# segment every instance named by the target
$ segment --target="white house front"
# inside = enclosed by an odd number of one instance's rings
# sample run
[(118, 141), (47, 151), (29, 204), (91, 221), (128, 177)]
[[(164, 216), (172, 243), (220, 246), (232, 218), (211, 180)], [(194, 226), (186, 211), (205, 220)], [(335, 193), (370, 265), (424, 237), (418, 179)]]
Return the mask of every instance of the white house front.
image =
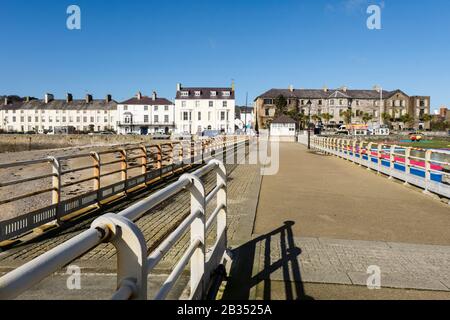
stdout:
[(270, 129), (270, 135), (273, 136), (280, 137), (284, 137), (295, 136), (296, 130), (296, 125), (295, 121), (291, 118), (287, 116), (283, 115), (274, 120), (271, 124)]
[(159, 133), (169, 134), (173, 131), (175, 126), (174, 119), (174, 106), (172, 102), (167, 99), (157, 97), (156, 92), (153, 92), (152, 97), (143, 96), (140, 92), (135, 97), (118, 104), (118, 118), (119, 116), (118, 131), (119, 134), (138, 134), (143, 135)]
[(233, 88), (210, 88), (206, 87), (190, 88), (183, 88), (181, 84), (177, 84), (177, 90), (175, 102), (175, 113), (176, 133), (182, 133), (199, 134), (206, 130), (215, 130), (232, 135), (235, 131), (235, 93)]

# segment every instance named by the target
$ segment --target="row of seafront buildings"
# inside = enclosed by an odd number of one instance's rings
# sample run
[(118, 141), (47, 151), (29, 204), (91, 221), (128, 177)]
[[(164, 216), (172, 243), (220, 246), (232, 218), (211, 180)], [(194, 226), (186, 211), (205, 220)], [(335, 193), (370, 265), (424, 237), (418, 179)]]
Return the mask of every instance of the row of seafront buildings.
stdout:
[(189, 88), (177, 84), (175, 103), (165, 98), (158, 97), (156, 91), (150, 96), (145, 96), (138, 92), (136, 96), (122, 102), (113, 100), (111, 95), (107, 95), (104, 99), (95, 99), (89, 94), (83, 99), (75, 99), (69, 92), (64, 99), (55, 99), (52, 94), (45, 94), (44, 99), (33, 99), (28, 97), (24, 99), (11, 99), (5, 96), (3, 104), (0, 108), (0, 129), (4, 132), (39, 132), (52, 131), (57, 127), (72, 127), (79, 132), (91, 132), (112, 131), (123, 134), (186, 133), (195, 134), (208, 130), (215, 130), (230, 134), (235, 132), (235, 94), (234, 87), (214, 88), (201, 87)]
[[(410, 96), (401, 90), (386, 91), (379, 88), (371, 90), (351, 90), (345, 87), (338, 89), (296, 89), (292, 86), (286, 89), (272, 89), (255, 98), (255, 112), (259, 128), (268, 128), (275, 116), (276, 108), (276, 100), (281, 94), (287, 101), (287, 111), (295, 110), (306, 115), (322, 115), (326, 113), (330, 114), (332, 118), (327, 125), (336, 127), (345, 124), (344, 111), (351, 110), (352, 116), (351, 123), (356, 124), (364, 124), (364, 115), (369, 114), (372, 118), (368, 124), (375, 127), (385, 124), (387, 118), (394, 128), (399, 130), (408, 128), (412, 125), (415, 129), (429, 129), (430, 121), (424, 121), (426, 115), (430, 115), (431, 98), (427, 96)], [(408, 113), (413, 119), (411, 124), (402, 123), (401, 118)], [(311, 104), (307, 105), (309, 100)]]

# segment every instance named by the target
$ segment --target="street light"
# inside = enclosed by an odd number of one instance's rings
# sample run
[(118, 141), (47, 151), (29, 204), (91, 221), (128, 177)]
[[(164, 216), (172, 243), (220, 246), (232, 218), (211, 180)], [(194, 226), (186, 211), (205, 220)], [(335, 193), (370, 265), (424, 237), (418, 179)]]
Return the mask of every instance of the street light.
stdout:
[(308, 150), (312, 149), (311, 148), (310, 142), (311, 138), (310, 128), (311, 120), (311, 107), (312, 103), (311, 100), (308, 100), (306, 104), (306, 105), (308, 108), (308, 124), (307, 128), (308, 132)]
[(348, 111), (350, 112), (349, 115), (350, 120), (350, 124), (352, 124), (352, 106), (353, 100), (354, 99), (350, 98), (348, 100)]
[(376, 85), (372, 88), (376, 91), (378, 91), (380, 92), (380, 96), (379, 117), (379, 122), (380, 128), (383, 122), (382, 115), (383, 95), (383, 88), (381, 86), (377, 85)]

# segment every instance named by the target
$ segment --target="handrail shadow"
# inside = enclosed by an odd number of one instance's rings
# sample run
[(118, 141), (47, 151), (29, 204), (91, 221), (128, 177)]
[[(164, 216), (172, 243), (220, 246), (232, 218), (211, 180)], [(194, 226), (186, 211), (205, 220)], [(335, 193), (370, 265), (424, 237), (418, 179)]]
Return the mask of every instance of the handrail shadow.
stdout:
[[(312, 298), (306, 295), (303, 287), (300, 267), (298, 262), (298, 258), (302, 251), (295, 245), (292, 228), (295, 223), (292, 221), (285, 221), (284, 225), (271, 232), (256, 238), (246, 243), (232, 251), (233, 261), (227, 283), (222, 296), (222, 300), (246, 300), (257, 297), (266, 300), (272, 300), (272, 286), (271, 275), (280, 268), (283, 276), (284, 290), (284, 296), (286, 300), (312, 300)], [(271, 262), (272, 258), (275, 256), (271, 245), (275, 237), (279, 237), (279, 246), (280, 252), (277, 261)], [(262, 252), (258, 253), (260, 247)]]

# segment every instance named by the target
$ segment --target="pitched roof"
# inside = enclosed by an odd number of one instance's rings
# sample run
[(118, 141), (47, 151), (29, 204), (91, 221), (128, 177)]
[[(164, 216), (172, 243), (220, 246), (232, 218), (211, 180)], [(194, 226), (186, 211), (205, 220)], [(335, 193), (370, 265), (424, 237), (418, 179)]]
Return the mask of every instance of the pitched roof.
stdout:
[(95, 99), (88, 103), (84, 99), (76, 100), (75, 99), (69, 102), (68, 103), (65, 99), (53, 100), (47, 103), (45, 101), (36, 99), (36, 100), (25, 101), (12, 103), (7, 105), (0, 105), (0, 109), (7, 110), (90, 110), (94, 109), (97, 110), (117, 110), (117, 102), (113, 100), (108, 102), (104, 99)]
[(173, 102), (165, 98), (161, 98), (157, 97), (154, 101), (152, 97), (145, 96), (142, 96), (140, 100), (136, 97), (134, 97), (125, 101), (124, 101), (119, 104), (130, 105), (173, 105)]
[[(207, 99), (211, 100), (218, 99), (222, 99), (231, 100), (235, 99), (235, 93), (232, 88), (228, 87), (182, 87), (181, 90), (177, 91), (176, 95), (176, 99), (192, 99), (196, 100)], [(189, 96), (181, 96), (181, 92), (188, 92)], [(228, 96), (224, 96), (223, 93), (225, 91), (231, 94)], [(196, 96), (195, 94), (196, 90), (200, 92), (200, 96)], [(211, 94), (212, 92), (216, 92), (216, 97)]]
[(290, 117), (286, 115), (281, 115), (272, 121), (272, 123), (279, 124), (291, 124), (291, 123), (295, 124), (297, 122)]
[[(263, 98), (275, 99), (281, 94), (286, 98), (309, 99), (324, 99), (333, 98), (333, 96), (337, 98), (341, 97), (345, 98), (360, 99), (380, 99), (380, 92), (376, 90), (352, 90), (348, 89), (345, 91), (341, 89), (329, 89), (325, 91), (324, 89), (295, 89), (292, 91), (288, 89), (271, 89), (254, 99)], [(386, 98), (390, 96), (391, 92), (383, 90), (383, 98)]]

